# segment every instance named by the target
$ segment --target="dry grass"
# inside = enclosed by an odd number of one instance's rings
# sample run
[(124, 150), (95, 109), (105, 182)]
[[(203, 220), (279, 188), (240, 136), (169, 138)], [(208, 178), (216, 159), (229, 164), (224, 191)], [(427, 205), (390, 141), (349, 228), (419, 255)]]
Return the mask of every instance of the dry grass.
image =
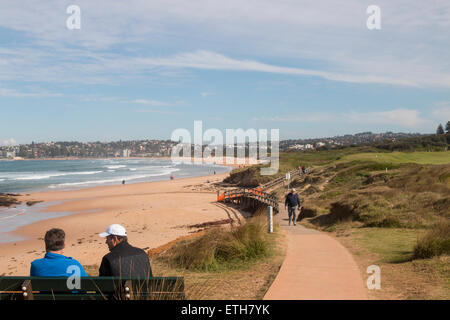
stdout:
[(413, 258), (418, 259), (431, 258), (435, 256), (440, 256), (444, 254), (450, 255), (450, 221), (444, 220), (435, 225), (427, 234), (420, 239), (414, 248)]
[[(158, 276), (183, 276), (185, 280), (185, 290), (187, 298), (195, 300), (208, 299), (262, 299), (268, 289), (278, 273), (285, 256), (285, 248), (284, 237), (277, 226), (274, 234), (268, 235), (260, 216), (240, 227), (235, 227), (230, 230), (210, 229), (199, 237), (185, 241), (181, 241), (166, 251), (152, 257), (152, 266), (154, 273)], [(271, 239), (270, 254), (264, 254), (248, 240), (256, 235), (260, 236), (260, 230)], [(222, 252), (223, 256), (211, 257), (211, 252)], [(218, 241), (219, 239), (226, 242), (225, 244)], [(224, 261), (226, 257), (230, 261)], [(257, 252), (261, 253), (253, 256)], [(205, 249), (208, 244), (209, 248)]]
[[(450, 215), (450, 164), (429, 165), (405, 163), (401, 161), (384, 162), (379, 159), (375, 162), (369, 161), (340, 161), (317, 168), (314, 172), (315, 179), (310, 179), (308, 184), (299, 193), (305, 200), (305, 209), (315, 213), (315, 217), (303, 219), (301, 223), (310, 227), (330, 232), (352, 252), (362, 271), (363, 279), (367, 279), (366, 268), (373, 264), (380, 266), (382, 274), (382, 290), (369, 291), (369, 296), (373, 299), (450, 299), (450, 265), (449, 261), (450, 233), (449, 221)], [(329, 180), (328, 184), (323, 184), (324, 180)]]
[(445, 255), (431, 259), (411, 260), (414, 246), (417, 241), (417, 237), (413, 230), (403, 229), (391, 229), (373, 228), (355, 229), (348, 225), (343, 224), (338, 227), (336, 231), (330, 234), (350, 250), (359, 266), (363, 280), (367, 279), (369, 275), (365, 271), (369, 265), (378, 265), (381, 269), (381, 290), (368, 290), (369, 299), (380, 299), (387, 300), (398, 299), (402, 300), (411, 299), (421, 300), (426, 299), (450, 299), (450, 257)]
[[(276, 224), (274, 234), (267, 234), (267, 227), (264, 217), (257, 214), (254, 218), (249, 219), (243, 226), (229, 228), (217, 227), (181, 238), (149, 251), (153, 275), (159, 277), (180, 276), (185, 278), (185, 291), (187, 299), (194, 300), (211, 299), (226, 300), (257, 300), (262, 299), (277, 275), (285, 256), (285, 238)], [(86, 272), (91, 276), (98, 276), (98, 265), (85, 266)], [(212, 268), (210, 257), (211, 252), (219, 253)], [(264, 243), (265, 249), (261, 248), (260, 243)]]
[(236, 269), (258, 259), (270, 256), (273, 250), (272, 246), (275, 235), (267, 233), (266, 219), (262, 216), (255, 216), (247, 220), (245, 224), (237, 226), (233, 226), (229, 229), (218, 227), (212, 228), (206, 231), (200, 236), (192, 239), (180, 241), (160, 256), (167, 264), (174, 268), (181, 268), (189, 270), (206, 271), (212, 271)]

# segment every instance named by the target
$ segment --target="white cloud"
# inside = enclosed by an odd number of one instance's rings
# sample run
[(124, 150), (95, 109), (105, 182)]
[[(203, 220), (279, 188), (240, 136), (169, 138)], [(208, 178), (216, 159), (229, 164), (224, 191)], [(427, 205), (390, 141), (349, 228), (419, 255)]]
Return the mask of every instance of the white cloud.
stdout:
[[(158, 66), (203, 69), (224, 70), (247, 71), (295, 75), (318, 76), (330, 80), (347, 82), (368, 83), (379, 83), (416, 86), (420, 84), (405, 78), (398, 78), (394, 79), (386, 77), (363, 74), (353, 74), (326, 72), (325, 71), (288, 67), (283, 67), (267, 64), (252, 60), (244, 60), (234, 59), (218, 53), (200, 50), (195, 52), (179, 54), (165, 58), (158, 58), (136, 59), (139, 64), (150, 66)], [(450, 86), (450, 82), (441, 84)]]
[(437, 121), (445, 122), (450, 121), (450, 101), (444, 101), (446, 102), (442, 102), (436, 103), (436, 105), (437, 109), (435, 109), (432, 111), (432, 115), (434, 116)]
[(432, 113), (437, 120), (445, 122), (450, 121), (450, 107), (448, 108), (442, 108), (434, 110), (433, 111)]
[(429, 119), (422, 117), (420, 111), (409, 109), (394, 109), (390, 110), (377, 112), (361, 112), (339, 113), (307, 113), (300, 115), (295, 114), (288, 116), (278, 116), (262, 118), (254, 118), (251, 120), (258, 121), (289, 122), (306, 123), (324, 123), (331, 122), (355, 124), (362, 125), (360, 124), (368, 125), (366, 124), (398, 126), (410, 128), (417, 127), (423, 127), (432, 123)]
[(399, 125), (405, 127), (415, 127), (423, 125), (428, 122), (420, 116), (420, 112), (418, 110), (404, 109), (393, 109), (395, 110), (383, 111), (379, 112), (357, 113), (350, 113), (343, 116), (350, 122), (356, 123), (377, 124)]
[(295, 114), (286, 116), (282, 115), (270, 117), (255, 117), (251, 119), (254, 121), (288, 122), (305, 123), (317, 123), (330, 122), (341, 119), (339, 115), (335, 115), (328, 113), (304, 113), (306, 114), (298, 115)]
[(13, 146), (17, 145), (17, 143), (15, 139), (11, 138), (7, 140), (3, 140), (2, 143), (2, 145), (7, 146)]
[(0, 97), (4, 97), (25, 98), (29, 97), (34, 98), (42, 98), (57, 97), (61, 97), (64, 95), (61, 93), (53, 93), (45, 91), (21, 92), (13, 89), (5, 88), (1, 88), (0, 86)]
[(215, 93), (207, 92), (201, 92), (201, 96), (204, 98), (205, 98), (214, 94)]
[(173, 105), (170, 103), (161, 101), (153, 100), (139, 99), (135, 99), (137, 100), (132, 100), (131, 103), (140, 104), (142, 104), (154, 106), (168, 106)]
[[(127, 2), (99, 0), (95, 1), (81, 0), (77, 2), (82, 11), (82, 30), (70, 31), (65, 27), (67, 3), (59, 1), (27, 1), (3, 0), (0, 15), (0, 27), (17, 33), (21, 46), (14, 45), (0, 50), (1, 80), (25, 80), (91, 83), (104, 83), (143, 76), (139, 67), (148, 65), (145, 76), (157, 74), (167, 76), (168, 68), (188, 68), (253, 71), (301, 75), (314, 75), (335, 81), (395, 84), (403, 85), (449, 87), (450, 83), (450, 38), (448, 32), (450, 25), (450, 4), (447, 0), (425, 1), (397, 0), (378, 0), (382, 16), (382, 30), (369, 32), (365, 26), (367, 4), (358, 0), (338, 1), (286, 0), (281, 2), (269, 0), (225, 1), (193, 0), (187, 5), (185, 0), (132, 0)], [(154, 52), (160, 52), (160, 48), (171, 48), (166, 52), (182, 52), (177, 55), (169, 55), (164, 58), (155, 58)], [(122, 48), (114, 54), (104, 54), (111, 47)], [(312, 61), (315, 67), (304, 67), (304, 61)], [(290, 61), (288, 67), (275, 61)], [(130, 58), (134, 54), (142, 59)]]

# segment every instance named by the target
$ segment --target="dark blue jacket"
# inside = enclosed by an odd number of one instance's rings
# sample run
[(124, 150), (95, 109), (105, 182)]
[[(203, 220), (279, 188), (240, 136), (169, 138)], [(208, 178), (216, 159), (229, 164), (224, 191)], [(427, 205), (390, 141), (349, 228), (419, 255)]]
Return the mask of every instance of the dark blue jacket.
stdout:
[(300, 201), (297, 193), (293, 194), (291, 191), (286, 197), (285, 202), (285, 206), (288, 205), (289, 207), (300, 206)]
[(71, 266), (76, 266), (80, 268), (80, 277), (88, 277), (85, 271), (79, 262), (73, 258), (58, 254), (49, 252), (47, 252), (44, 257), (45, 258), (35, 260), (31, 263), (30, 276), (47, 277), (69, 277), (74, 274), (73, 270), (68, 272), (68, 268)]

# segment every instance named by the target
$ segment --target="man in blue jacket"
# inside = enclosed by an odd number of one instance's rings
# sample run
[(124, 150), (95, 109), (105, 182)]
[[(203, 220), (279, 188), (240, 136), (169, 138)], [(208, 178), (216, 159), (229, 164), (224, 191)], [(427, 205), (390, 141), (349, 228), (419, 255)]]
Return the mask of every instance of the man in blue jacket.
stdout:
[(291, 192), (286, 196), (285, 203), (285, 209), (288, 208), (289, 224), (290, 226), (291, 222), (291, 217), (294, 227), (296, 224), (296, 212), (300, 205), (300, 201), (297, 193), (296, 192), (295, 188), (292, 188)]
[(61, 229), (54, 228), (46, 232), (44, 240), (45, 241), (46, 253), (44, 258), (35, 260), (31, 263), (30, 276), (47, 277), (69, 277), (75, 274), (79, 274), (80, 277), (89, 277), (79, 262), (71, 257), (67, 257), (63, 255), (63, 250), (65, 247), (65, 232)]

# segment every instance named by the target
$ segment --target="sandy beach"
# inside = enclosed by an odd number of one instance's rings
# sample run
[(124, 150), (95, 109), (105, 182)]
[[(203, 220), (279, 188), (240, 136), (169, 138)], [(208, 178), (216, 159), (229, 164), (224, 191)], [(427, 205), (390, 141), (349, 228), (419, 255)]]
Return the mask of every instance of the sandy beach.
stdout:
[(221, 181), (230, 173), (165, 181), (88, 188), (79, 190), (35, 193), (21, 197), (20, 201), (63, 201), (63, 203), (49, 207), (44, 211), (53, 212), (74, 212), (71, 215), (37, 222), (17, 229), (11, 234), (27, 238), (22, 241), (0, 244), (0, 275), (16, 276), (29, 274), (30, 263), (35, 259), (44, 257), (45, 249), (43, 238), (46, 231), (53, 227), (62, 228), (66, 233), (66, 247), (63, 254), (74, 258), (84, 265), (99, 265), (103, 256), (108, 250), (105, 240), (97, 236), (111, 224), (116, 223), (122, 224), (127, 230), (129, 242), (133, 245), (147, 250), (158, 247), (183, 236), (189, 235), (198, 229), (188, 227), (189, 225), (226, 219), (242, 220), (243, 216), (238, 211), (225, 208), (216, 202), (217, 191), (212, 184)]

